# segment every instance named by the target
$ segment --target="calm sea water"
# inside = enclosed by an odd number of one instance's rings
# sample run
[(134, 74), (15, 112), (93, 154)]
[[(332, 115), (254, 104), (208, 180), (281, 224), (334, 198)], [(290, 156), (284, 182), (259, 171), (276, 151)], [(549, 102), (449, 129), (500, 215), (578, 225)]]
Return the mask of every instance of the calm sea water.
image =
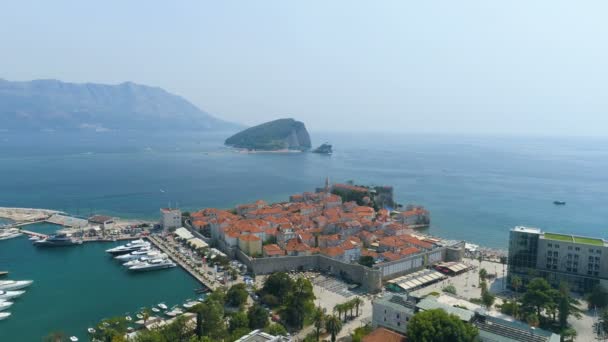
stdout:
[[(88, 340), (86, 328), (95, 325), (100, 319), (122, 315), (128, 312), (133, 315), (143, 306), (150, 307), (164, 301), (169, 305), (183, 303), (186, 298), (195, 298), (194, 289), (200, 287), (193, 279), (182, 270), (177, 268), (155, 272), (136, 274), (130, 273), (108, 255), (105, 250), (120, 243), (91, 243), (80, 246), (64, 248), (35, 248), (25, 236), (0, 242), (0, 269), (10, 271), (9, 279), (32, 279), (35, 283), (28, 288), (25, 294), (14, 300), (14, 304), (9, 310), (13, 315), (0, 323), (0, 341), (40, 341), (51, 332), (62, 331), (68, 336), (76, 335), (83, 341)], [(39, 225), (33, 229), (42, 232), (52, 231), (55, 227)]]
[[(224, 148), (221, 143), (227, 134), (142, 135), (110, 133), (84, 135), (45, 133), (29, 136), (0, 133), (0, 206), (38, 207), (64, 210), (76, 214), (100, 213), (137, 218), (157, 218), (159, 207), (171, 204), (190, 210), (206, 207), (232, 207), (237, 204), (262, 199), (272, 202), (286, 200), (290, 194), (311, 190), (323, 184), (326, 175), (333, 181), (393, 185), (398, 202), (423, 204), (432, 212), (432, 225), (428, 232), (445, 238), (463, 239), (491, 247), (506, 248), (509, 229), (516, 225), (537, 226), (547, 230), (605, 237), (608, 212), (608, 145), (604, 139), (438, 136), (375, 134), (312, 134), (315, 145), (330, 140), (336, 152), (331, 156), (311, 154), (239, 154)], [(131, 276), (102, 252), (111, 245), (95, 244), (72, 248), (47, 250), (33, 248), (25, 238), (0, 242), (0, 269), (10, 269), (12, 278), (33, 279), (37, 282), (15, 305), (11, 319), (0, 323), (0, 340), (7, 336), (33, 342), (53, 329), (83, 335), (83, 330), (101, 318), (130, 311), (162, 301), (176, 303), (190, 297), (197, 284), (179, 269)], [(553, 206), (554, 199), (568, 201), (566, 206)], [(54, 228), (41, 226), (34, 229), (49, 230)]]

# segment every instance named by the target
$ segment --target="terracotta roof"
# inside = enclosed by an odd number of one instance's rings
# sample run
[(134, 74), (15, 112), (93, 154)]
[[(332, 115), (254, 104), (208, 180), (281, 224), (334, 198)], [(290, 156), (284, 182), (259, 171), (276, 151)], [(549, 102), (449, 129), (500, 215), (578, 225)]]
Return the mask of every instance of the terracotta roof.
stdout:
[(405, 256), (417, 253), (421, 251), (417, 248), (415, 247), (408, 247), (406, 248), (401, 250), (399, 254), (403, 256)]
[(381, 254), (383, 258), (384, 258), (389, 261), (393, 261), (401, 259), (402, 257), (401, 255), (391, 252), (385, 252)]
[(323, 248), (321, 249), (321, 253), (328, 256), (333, 257), (341, 255), (345, 254), (344, 253), (344, 249), (340, 247), (329, 247), (327, 248)]
[(381, 327), (379, 327), (373, 331), (369, 334), (363, 337), (362, 342), (406, 342), (407, 338), (403, 335)]
[(286, 245), (285, 250), (290, 251), (298, 251), (298, 252), (310, 250), (310, 246), (303, 242), (299, 239), (297, 238), (293, 238), (288, 241)]
[(254, 235), (244, 234), (239, 236), (239, 239), (243, 241), (259, 241), (261, 240), (258, 236)]
[(274, 244), (271, 244), (263, 246), (264, 251), (266, 254), (267, 255), (284, 255), (285, 253), (278, 245)]

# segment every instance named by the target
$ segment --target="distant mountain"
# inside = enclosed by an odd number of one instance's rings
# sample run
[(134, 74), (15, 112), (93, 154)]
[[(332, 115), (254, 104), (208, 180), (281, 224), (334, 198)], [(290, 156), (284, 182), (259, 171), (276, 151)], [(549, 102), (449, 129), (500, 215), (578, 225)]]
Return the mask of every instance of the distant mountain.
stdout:
[(268, 151), (285, 149), (300, 150), (306, 150), (311, 148), (311, 142), (308, 132), (305, 127), (304, 123), (303, 123), (290, 118), (286, 119), (280, 119), (261, 124), (244, 130), (226, 139), (225, 144), (229, 146), (254, 150), (268, 150)]
[(9, 130), (34, 129), (72, 130), (76, 129), (109, 130), (233, 130), (243, 127), (216, 118), (198, 108), (183, 98), (156, 87), (151, 87), (128, 82), (115, 85), (96, 84), (92, 83), (79, 84), (62, 82), (57, 80), (38, 80), (23, 82), (12, 82), (0, 79), (0, 129)]

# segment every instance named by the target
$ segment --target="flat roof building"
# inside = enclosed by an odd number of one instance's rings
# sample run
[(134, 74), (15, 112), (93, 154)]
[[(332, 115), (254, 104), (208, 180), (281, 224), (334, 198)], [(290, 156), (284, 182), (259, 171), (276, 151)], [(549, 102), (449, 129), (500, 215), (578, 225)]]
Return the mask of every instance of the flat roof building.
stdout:
[(510, 230), (507, 285), (511, 283), (511, 279), (516, 275), (522, 279), (524, 283), (535, 277), (543, 277), (554, 286), (558, 286), (563, 280), (569, 284), (571, 290), (579, 292), (589, 292), (595, 285), (600, 284), (607, 288), (608, 282), (608, 244), (605, 240), (598, 238), (584, 237), (575, 235), (544, 232), (537, 228), (522, 227), (518, 226)]

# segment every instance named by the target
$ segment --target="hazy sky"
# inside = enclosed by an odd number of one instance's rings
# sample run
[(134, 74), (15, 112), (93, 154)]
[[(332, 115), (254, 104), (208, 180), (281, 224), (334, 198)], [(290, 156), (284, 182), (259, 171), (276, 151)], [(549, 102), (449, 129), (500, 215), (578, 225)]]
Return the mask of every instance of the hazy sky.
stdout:
[(385, 130), (409, 132), (481, 132), (603, 135), (608, 133), (608, 1), (487, 1), (353, 1), (128, 1), (4, 1), (0, 2), (0, 78), (15, 80), (52, 78), (75, 82), (119, 83), (127, 80), (160, 87), (185, 97), (203, 109), (223, 119), (252, 124), (280, 117), (292, 117), (303, 120), (311, 130)]

